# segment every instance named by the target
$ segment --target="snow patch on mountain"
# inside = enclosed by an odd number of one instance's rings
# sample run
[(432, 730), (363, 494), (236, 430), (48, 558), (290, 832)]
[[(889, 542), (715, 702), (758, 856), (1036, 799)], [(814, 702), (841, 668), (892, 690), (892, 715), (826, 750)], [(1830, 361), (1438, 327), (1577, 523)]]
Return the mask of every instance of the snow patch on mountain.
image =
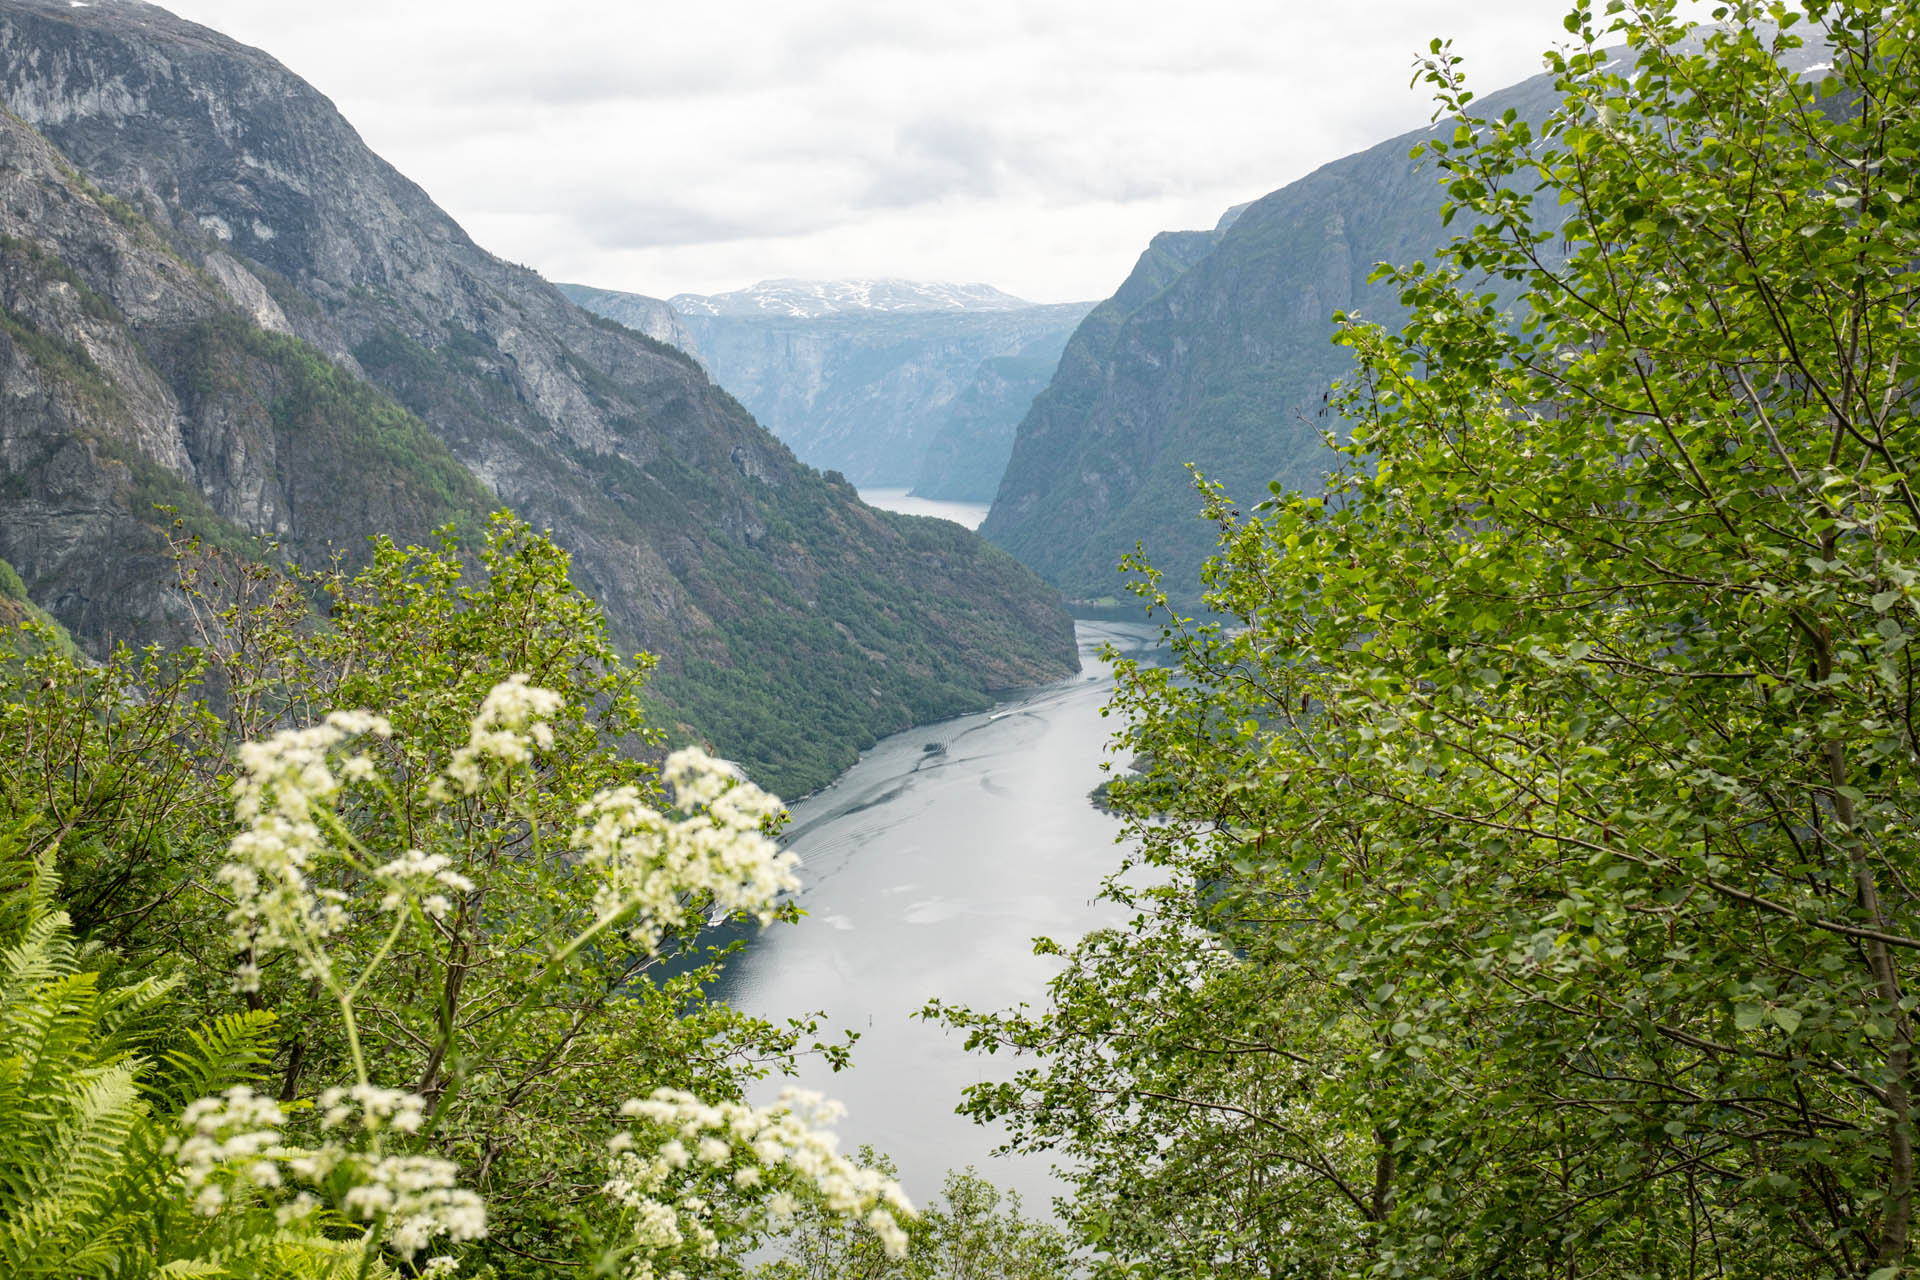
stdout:
[(680, 294), (670, 299), (672, 307), (683, 316), (777, 316), (814, 318), (837, 314), (882, 312), (893, 313), (1021, 310), (1035, 304), (985, 284), (920, 282), (897, 279), (813, 280), (779, 279), (761, 282), (749, 288), (715, 295)]

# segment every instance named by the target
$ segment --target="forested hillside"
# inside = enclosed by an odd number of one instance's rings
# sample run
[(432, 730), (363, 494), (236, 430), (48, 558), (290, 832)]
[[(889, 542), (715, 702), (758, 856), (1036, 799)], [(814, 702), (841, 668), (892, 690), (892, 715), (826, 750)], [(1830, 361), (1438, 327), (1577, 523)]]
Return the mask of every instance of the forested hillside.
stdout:
[(10, 408), (0, 426), (0, 548), (33, 598), (98, 655), (114, 640), (177, 642), (187, 636), (155, 505), (174, 507), (191, 528), (235, 549), (259, 535), (316, 568), (336, 552), (362, 562), (370, 533), (417, 541), (446, 521), (474, 531), (488, 510), (510, 507), (563, 542), (579, 582), (606, 610), (620, 644), (662, 656), (654, 693), (663, 715), (789, 792), (821, 784), (878, 735), (986, 703), (988, 690), (1038, 682), (1073, 668), (1071, 629), (1052, 592), (996, 549), (865, 508), (851, 490), (802, 465), (680, 352), (581, 311), (532, 273), (486, 254), (418, 189), (368, 151), (326, 100), (267, 56), (133, 0), (78, 7), (46, 0), (0, 2), (0, 143), (7, 161), (0, 218), (0, 282), (5, 304), (0, 390)]
[(1140, 852), (1108, 895), (1134, 912), (1126, 926), (1039, 947), (1065, 959), (1042, 1009), (942, 1012), (980, 1048), (1028, 1056), (1017, 1081), (972, 1089), (969, 1107), (1074, 1170), (1068, 1216), (1079, 1240), (1152, 1275), (1203, 1266), (1216, 1276), (1860, 1277), (1895, 1280), (1914, 1269), (1914, 958), (1920, 947), (1920, 751), (1911, 647), (1920, 630), (1916, 297), (1920, 297), (1920, 15), (1870, 0), (1794, 11), (1744, 7), (1702, 40), (1663, 6), (1570, 16), (1571, 46), (1549, 55), (1555, 108), (1542, 118), (1473, 97), (1456, 56), (1438, 43), (1422, 68), (1451, 124), (1423, 138), (1421, 163), (1443, 184), (1451, 238), (1381, 271), (1400, 321), (1334, 315), (1340, 350), (1354, 361), (1330, 405), (1353, 429), (1322, 489), (1207, 495), (1217, 547), (1201, 581), (1212, 621), (1181, 620), (1182, 566), (1147, 591), (1179, 660), (1126, 672), (1115, 708), (1141, 772), (1111, 786)]

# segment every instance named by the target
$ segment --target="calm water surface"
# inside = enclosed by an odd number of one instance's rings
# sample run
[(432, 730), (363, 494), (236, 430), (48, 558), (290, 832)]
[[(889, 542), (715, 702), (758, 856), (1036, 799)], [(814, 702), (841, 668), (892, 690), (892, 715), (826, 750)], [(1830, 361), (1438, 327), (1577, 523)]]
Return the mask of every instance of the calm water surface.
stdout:
[(1030, 1212), (1044, 1212), (1057, 1186), (1045, 1160), (988, 1157), (1002, 1136), (953, 1114), (964, 1085), (1013, 1073), (1012, 1059), (965, 1054), (960, 1036), (910, 1016), (933, 996), (985, 1010), (1045, 1001), (1044, 985), (1060, 961), (1032, 955), (1031, 938), (1044, 934), (1066, 945), (1089, 929), (1119, 920), (1118, 909), (1090, 901), (1118, 858), (1118, 822), (1091, 806), (1113, 724), (1099, 713), (1113, 686), (1097, 650), (1106, 641), (1130, 656), (1146, 657), (1159, 637), (1157, 626), (1082, 622), (1077, 627), (1084, 670), (1075, 677), (1016, 697), (992, 711), (912, 730), (879, 743), (833, 786), (794, 806), (788, 845), (803, 858), (800, 925), (771, 928), (733, 962), (718, 993), (743, 1010), (775, 1019), (822, 1010), (826, 1026), (860, 1031), (852, 1070), (835, 1075), (816, 1063), (803, 1070), (800, 1081), (848, 1104), (841, 1130), (844, 1151), (868, 1141), (897, 1159), (907, 1192), (921, 1204), (937, 1193), (945, 1170), (973, 1164), (996, 1182), (1020, 1190)]
[(857, 490), (859, 498), (868, 505), (903, 514), (943, 518), (960, 524), (969, 529), (977, 529), (987, 515), (990, 504), (927, 499), (914, 495), (906, 488), (871, 488)]

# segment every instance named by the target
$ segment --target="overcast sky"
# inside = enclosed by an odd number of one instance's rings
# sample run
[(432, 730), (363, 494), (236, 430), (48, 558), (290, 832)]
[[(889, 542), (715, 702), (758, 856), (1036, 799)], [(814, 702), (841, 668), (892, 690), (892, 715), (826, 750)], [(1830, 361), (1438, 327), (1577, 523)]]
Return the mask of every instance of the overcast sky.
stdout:
[(1539, 72), (1539, 52), (1563, 37), (1561, 0), (1392, 0), (1322, 5), (1250, 0), (651, 0), (173, 0), (166, 7), (269, 52), (328, 94), (374, 149), (422, 186), (486, 248), (556, 279), (652, 294), (724, 292), (765, 278), (883, 276), (990, 283), (1038, 302), (1101, 298), (1113, 291), (1156, 230), (1211, 226), (1226, 207), (1261, 195), (1337, 157), (1427, 122), (1428, 96), (1408, 84), (1414, 57), (1435, 36), (1451, 36), (1484, 91)]

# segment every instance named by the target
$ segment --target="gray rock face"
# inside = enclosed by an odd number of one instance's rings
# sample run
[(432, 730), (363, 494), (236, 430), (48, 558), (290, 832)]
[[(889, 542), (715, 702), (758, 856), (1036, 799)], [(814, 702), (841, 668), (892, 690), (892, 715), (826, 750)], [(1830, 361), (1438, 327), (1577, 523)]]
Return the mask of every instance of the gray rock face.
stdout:
[(716, 295), (677, 294), (670, 302), (682, 316), (748, 316), (812, 318), (843, 314), (982, 311), (1018, 311), (1035, 305), (988, 285), (908, 281), (899, 279), (810, 281), (794, 279), (777, 279), (759, 283), (747, 289)]
[[(1229, 209), (1214, 230), (1157, 236), (1119, 292), (1091, 312), (1064, 351), (1052, 380), (1020, 424), (1012, 456), (981, 532), (1081, 601), (1106, 601), (1123, 590), (1117, 562), (1142, 543), (1175, 600), (1197, 603), (1199, 566), (1214, 547), (1217, 530), (1201, 519), (1188, 463), (1245, 504), (1265, 500), (1271, 483), (1308, 492), (1320, 488), (1332, 460), (1322, 433), (1345, 431), (1325, 410), (1328, 388), (1352, 368), (1345, 349), (1331, 344), (1336, 309), (1393, 328), (1403, 316), (1392, 288), (1367, 282), (1376, 264), (1424, 261), (1463, 228), (1441, 225), (1442, 192), (1430, 160), (1411, 160), (1411, 148), (1446, 122), (1344, 157), (1252, 203)], [(1491, 119), (1510, 109), (1537, 123), (1559, 104), (1551, 77), (1543, 74), (1477, 100), (1472, 109)], [(1816, 74), (1832, 54), (1811, 41), (1782, 62), (1795, 75)], [(1568, 208), (1544, 202), (1535, 209), (1538, 229), (1552, 231)]]
[[(252, 309), (280, 316), (258, 281), (229, 259), (211, 255), (202, 271), (170, 249), (147, 223), (93, 192), (56, 150), (16, 118), (0, 115), (0, 493), (0, 556), (17, 567), (37, 602), (94, 645), (177, 636), (185, 602), (168, 591), (172, 568), (156, 530), (155, 503), (299, 543), (307, 530), (337, 529), (390, 514), (395, 498), (392, 476), (376, 475), (327, 497), (319, 492), (336, 470), (317, 465), (301, 478), (288, 469), (301, 457), (297, 415), (273, 413), (274, 404), (303, 371), (281, 362), (272, 346), (230, 341)], [(422, 428), (411, 442), (424, 452), (418, 474), (471, 485)], [(424, 517), (451, 515), (452, 506), (427, 503)]]
[(942, 418), (926, 444), (912, 492), (921, 497), (960, 501), (989, 501), (996, 490), (1013, 448), (1016, 429), (1038, 390), (1046, 385), (1057, 363), (1058, 353), (1050, 342), (1039, 349), (983, 360), (945, 407)]
[[(1073, 667), (1071, 631), (1055, 600), (1001, 554), (968, 537), (931, 562), (913, 550), (918, 525), (881, 517), (795, 459), (679, 350), (578, 309), (538, 276), (485, 253), (417, 187), (371, 153), (327, 100), (268, 56), (134, 0), (0, 0), (0, 141), (6, 167), (0, 174), (0, 393), (9, 409), (0, 425), (0, 555), (19, 568), (33, 597), (95, 647), (112, 637), (169, 638), (165, 564), (157, 556), (153, 501), (177, 505), (213, 530), (279, 535), (300, 555), (359, 551), (373, 531), (417, 539), (439, 521), (507, 504), (572, 551), (575, 581), (601, 601), (621, 638), (663, 654), (662, 688), (692, 726), (784, 788), (816, 784), (874, 734), (984, 701), (986, 689), (1047, 679)], [(756, 700), (804, 711), (729, 721), (736, 705)], [(775, 639), (800, 628), (823, 637), (803, 651)], [(888, 656), (887, 676), (870, 679), (874, 652)], [(840, 707), (836, 690), (878, 690)]]
[(569, 300), (589, 311), (615, 321), (627, 328), (690, 354), (694, 353), (695, 341), (671, 303), (648, 296), (569, 284), (561, 284), (556, 286)]
[[(1070, 333), (1091, 304), (1034, 305), (984, 285), (946, 285), (885, 281), (772, 281), (732, 294), (672, 298), (673, 325), (686, 333), (682, 347), (808, 464), (843, 473), (858, 486), (911, 487), (923, 497), (979, 501), (991, 498), (1010, 451), (1014, 428), (1047, 378)], [(625, 323), (652, 315), (648, 298), (563, 285), (574, 301)]]
[[(1065, 349), (1054, 376), (1019, 426), (1013, 453), (981, 532), (1081, 601), (1106, 601), (1122, 593), (1119, 559), (1141, 542), (1176, 598), (1192, 604), (1199, 592), (1197, 568), (1213, 547), (1216, 530), (1201, 519), (1188, 463), (1247, 504), (1265, 499), (1270, 481), (1298, 489), (1318, 488), (1332, 459), (1323, 445), (1325, 394), (1351, 364), (1345, 350), (1330, 343), (1336, 309), (1391, 325), (1399, 314), (1395, 295), (1366, 281), (1376, 263), (1424, 258), (1450, 234), (1439, 222), (1441, 195), (1429, 164), (1408, 158), (1421, 133), (1411, 133), (1342, 159), (1253, 203), (1230, 210), (1215, 230), (1158, 235), (1115, 296), (1091, 311)], [(1495, 115), (1509, 106), (1538, 118), (1555, 99), (1544, 75), (1484, 99), (1484, 110)]]

